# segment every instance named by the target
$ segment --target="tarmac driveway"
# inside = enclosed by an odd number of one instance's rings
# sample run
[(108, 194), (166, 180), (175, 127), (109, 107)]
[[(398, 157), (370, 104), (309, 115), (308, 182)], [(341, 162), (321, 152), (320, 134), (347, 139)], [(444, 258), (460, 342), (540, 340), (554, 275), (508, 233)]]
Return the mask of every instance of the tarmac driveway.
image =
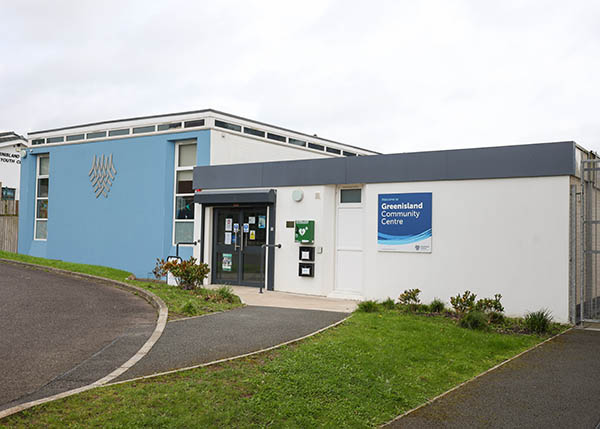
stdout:
[(389, 427), (394, 428), (586, 428), (592, 429), (600, 427), (600, 332), (594, 331), (572, 330), (558, 337), (455, 390), (439, 399), (392, 423)]
[(188, 367), (254, 352), (305, 336), (340, 321), (348, 316), (349, 313), (326, 311), (283, 308), (260, 306), (248, 306), (224, 312), (211, 314), (199, 317), (177, 320), (167, 323), (163, 334), (148, 354), (115, 381), (120, 381)]
[(155, 309), (143, 299), (128, 292), (103, 283), (14, 264), (0, 262), (0, 410), (27, 401), (91, 383), (108, 374), (130, 358), (143, 345), (154, 329), (157, 316)]

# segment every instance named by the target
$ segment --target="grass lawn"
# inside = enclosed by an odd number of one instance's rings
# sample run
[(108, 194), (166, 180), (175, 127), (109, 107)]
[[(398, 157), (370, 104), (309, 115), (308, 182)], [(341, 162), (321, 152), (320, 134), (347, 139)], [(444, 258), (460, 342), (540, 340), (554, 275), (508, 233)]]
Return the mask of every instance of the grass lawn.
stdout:
[(73, 263), (18, 254), (4, 251), (0, 251), (0, 258), (57, 268), (80, 273), (88, 274), (128, 283), (148, 290), (161, 298), (169, 308), (169, 319), (206, 314), (211, 312), (228, 310), (242, 305), (237, 299), (234, 303), (227, 302), (216, 302), (207, 300), (198, 292), (182, 290), (176, 287), (169, 286), (163, 283), (134, 280), (126, 280), (132, 274), (122, 270), (101, 266)]
[(215, 366), (92, 390), (69, 398), (33, 408), (0, 421), (0, 426), (23, 428), (36, 427), (276, 427), (369, 427), (380, 424), (403, 412), (412, 408), (541, 341), (541, 337), (529, 335), (510, 335), (459, 328), (453, 320), (439, 316), (417, 316), (392, 310), (379, 313), (356, 313), (343, 324), (297, 344), (252, 357)]

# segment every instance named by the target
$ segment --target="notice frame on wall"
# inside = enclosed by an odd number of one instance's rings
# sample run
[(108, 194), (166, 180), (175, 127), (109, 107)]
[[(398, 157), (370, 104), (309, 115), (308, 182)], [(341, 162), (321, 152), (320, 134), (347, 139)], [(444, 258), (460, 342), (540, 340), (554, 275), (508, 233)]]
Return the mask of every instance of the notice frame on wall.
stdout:
[(432, 192), (412, 193), (378, 194), (378, 212), (377, 243), (379, 251), (403, 252), (432, 253)]

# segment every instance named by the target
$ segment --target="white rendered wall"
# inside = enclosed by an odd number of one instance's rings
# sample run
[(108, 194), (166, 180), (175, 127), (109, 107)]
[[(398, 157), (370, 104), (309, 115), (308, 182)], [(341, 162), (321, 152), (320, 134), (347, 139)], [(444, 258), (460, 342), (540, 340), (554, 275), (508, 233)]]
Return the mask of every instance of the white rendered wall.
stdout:
[[(327, 296), (332, 291), (334, 282), (335, 216), (335, 186), (301, 186), (277, 188), (276, 237), (276, 243), (281, 243), (282, 247), (275, 250), (274, 289), (280, 291)], [(286, 228), (286, 222), (296, 220), (315, 220), (315, 249), (323, 247), (323, 253), (315, 252), (315, 276), (311, 278), (298, 276), (299, 252), (300, 244), (294, 242), (294, 228)], [(292, 192), (298, 188), (304, 192), (303, 200), (299, 202), (292, 201)]]
[[(568, 267), (569, 213), (568, 209), (569, 177), (560, 177), (375, 184), (363, 185), (364, 222), (356, 228), (363, 228), (362, 297), (366, 299), (396, 298), (404, 289), (419, 288), (425, 304), (437, 297), (449, 304), (449, 298), (468, 289), (482, 297), (490, 297), (499, 292), (508, 315), (522, 315), (526, 312), (546, 308), (551, 310), (556, 320), (568, 321)], [(275, 271), (275, 290), (321, 295), (334, 295), (335, 274), (336, 186), (299, 187), (277, 188), (277, 242), (284, 246), (276, 250)], [(433, 203), (432, 222), (432, 254), (414, 253), (378, 252), (377, 247), (377, 199), (379, 193), (407, 193), (432, 192)], [(298, 277), (298, 244), (294, 242), (294, 231), (285, 227), (286, 220), (314, 219), (316, 223), (315, 246), (323, 246), (323, 254), (316, 254), (314, 279)], [(293, 189), (304, 190), (304, 200), (296, 204), (291, 197)], [(314, 199), (317, 191), (321, 199)]]
[(211, 139), (210, 152), (211, 165), (234, 164), (256, 162), (276, 161), (321, 158), (329, 158), (333, 156), (326, 153), (309, 150), (304, 148), (296, 147), (287, 143), (267, 142), (222, 131), (211, 130)]
[(0, 181), (3, 187), (16, 188), (16, 193), (15, 198), (19, 201), (20, 175), (21, 160), (20, 153), (21, 145), (5, 145), (0, 147)]
[[(564, 322), (568, 321), (569, 176), (559, 177), (380, 184), (365, 185), (365, 260), (364, 297), (376, 299), (395, 298), (405, 289), (418, 288), (422, 290), (422, 301), (426, 303), (437, 297), (449, 303), (449, 298), (468, 289), (481, 297), (491, 297), (500, 292), (507, 315), (522, 315), (526, 312), (543, 308), (549, 309), (556, 319)], [(412, 192), (432, 192), (432, 254), (377, 252), (377, 199), (379, 193), (408, 193)]]

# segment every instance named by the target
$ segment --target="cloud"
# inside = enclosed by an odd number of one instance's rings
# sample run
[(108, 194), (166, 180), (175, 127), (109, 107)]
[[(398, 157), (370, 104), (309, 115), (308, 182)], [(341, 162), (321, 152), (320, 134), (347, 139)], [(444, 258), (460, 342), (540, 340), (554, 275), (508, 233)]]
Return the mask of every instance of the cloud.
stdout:
[(565, 140), (575, 140), (586, 147), (600, 151), (596, 105), (599, 97), (600, 55), (600, 4), (593, 1), (575, 1), (567, 8), (559, 1), (439, 1), (412, 2), (382, 1), (368, 7), (357, 1), (254, 2), (228, 1), (215, 3), (122, 1), (84, 2), (12, 2), (2, 6), (7, 36), (0, 40), (0, 47), (6, 59), (0, 67), (1, 94), (4, 101), (0, 107), (0, 128), (21, 132), (115, 118), (190, 110), (210, 107), (384, 152), (394, 152)]

